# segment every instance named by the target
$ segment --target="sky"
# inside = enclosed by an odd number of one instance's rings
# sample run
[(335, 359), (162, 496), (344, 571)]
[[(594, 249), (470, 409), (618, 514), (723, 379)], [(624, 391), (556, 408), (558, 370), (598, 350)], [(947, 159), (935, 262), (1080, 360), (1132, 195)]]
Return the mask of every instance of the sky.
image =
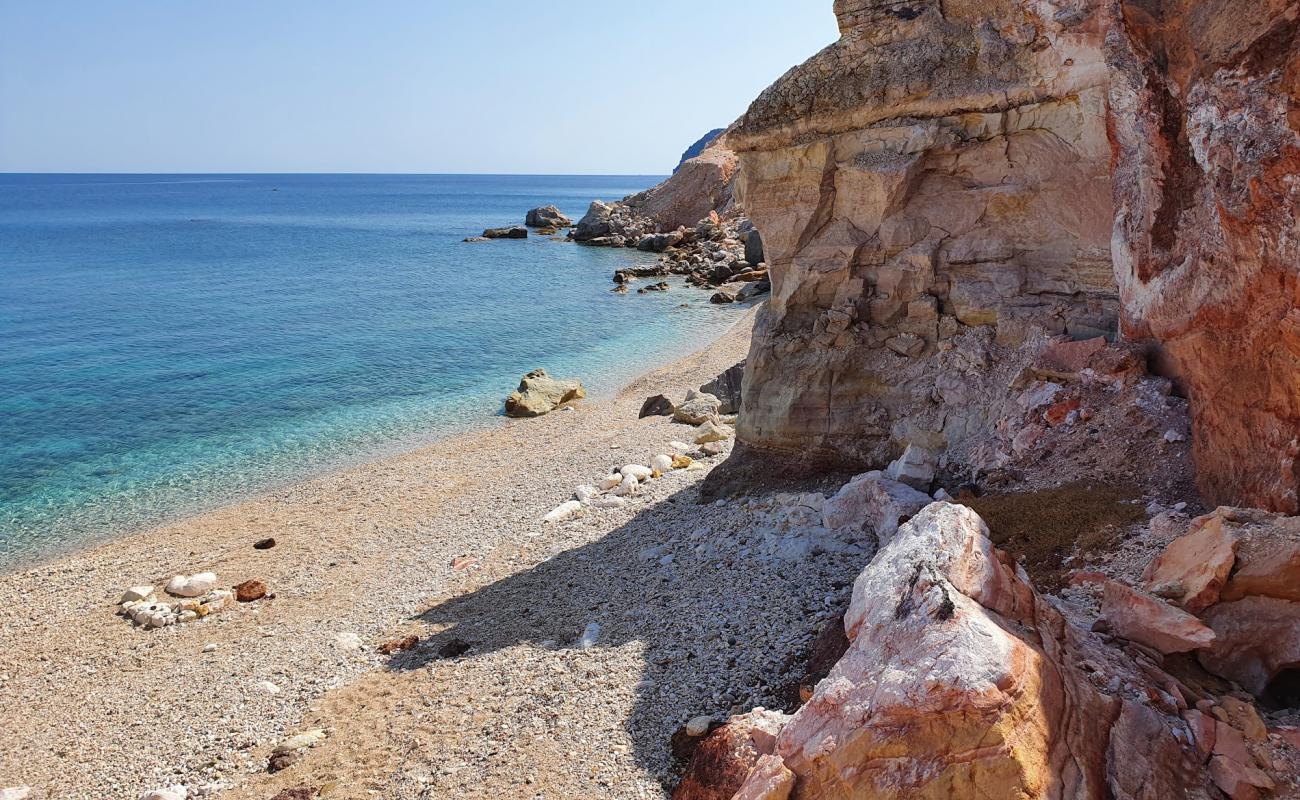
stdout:
[(0, 172), (397, 172), (406, 173), (661, 174), (670, 171), (684, 149), (710, 129), (732, 123), (766, 85), (837, 38), (831, 0), (655, 0), (643, 2), (581, 0), (552, 4), (497, 0), (0, 0)]

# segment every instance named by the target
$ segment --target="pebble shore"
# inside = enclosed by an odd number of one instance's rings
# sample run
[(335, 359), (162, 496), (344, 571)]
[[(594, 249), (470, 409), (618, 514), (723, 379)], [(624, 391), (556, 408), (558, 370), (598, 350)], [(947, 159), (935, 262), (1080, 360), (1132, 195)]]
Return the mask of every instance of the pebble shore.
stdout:
[[(270, 495), (0, 577), (0, 717), (0, 786), (31, 786), (31, 800), (136, 798), (153, 789), (183, 784), (191, 796), (268, 799), (284, 788), (311, 786), (330, 798), (545, 797), (663, 797), (676, 769), (668, 746), (673, 731), (690, 719), (776, 702), (778, 676), (844, 598), (863, 560), (813, 556), (795, 563), (765, 558), (747, 534), (764, 512), (755, 503), (698, 504), (698, 483), (725, 455), (649, 482), (623, 509), (587, 509), (571, 522), (542, 523), (549, 511), (620, 464), (648, 463), (692, 430), (663, 418), (636, 419), (643, 397), (660, 392), (680, 397), (746, 355), (752, 314), (712, 346), (635, 381), (615, 398), (453, 439), (411, 453), (314, 480)], [(216, 572), (223, 586), (262, 580), (273, 596), (195, 622), (150, 630), (115, 614), (124, 589), (199, 572)], [(287, 737), (318, 728), (328, 735), (288, 769), (268, 775), (268, 758)], [(414, 650), (381, 655), (382, 643), (414, 634), (422, 640)], [(274, 548), (253, 548), (272, 536)]]

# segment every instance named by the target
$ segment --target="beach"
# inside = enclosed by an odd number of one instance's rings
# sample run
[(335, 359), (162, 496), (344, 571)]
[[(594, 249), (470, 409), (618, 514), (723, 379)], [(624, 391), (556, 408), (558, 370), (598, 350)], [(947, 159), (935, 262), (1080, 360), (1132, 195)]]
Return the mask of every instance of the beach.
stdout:
[[(624, 509), (590, 510), (574, 522), (543, 525), (544, 514), (622, 463), (645, 463), (692, 432), (662, 417), (636, 418), (643, 397), (660, 392), (679, 397), (746, 356), (752, 312), (707, 348), (637, 379), (611, 399), (452, 438), (421, 450), (313, 480), (273, 494), (0, 576), (0, 658), (0, 785), (31, 785), (34, 798), (133, 798), (150, 789), (183, 783), (192, 796), (265, 797), (292, 786), (326, 787), (326, 797), (656, 797), (675, 773), (668, 747), (672, 730), (693, 716), (762, 704), (765, 678), (814, 632), (826, 608), (828, 580), (803, 574), (827, 570), (851, 576), (861, 563), (759, 568), (698, 546), (745, 522), (734, 508), (698, 505), (695, 487), (726, 454), (654, 481)], [(188, 624), (146, 631), (114, 613), (125, 588), (209, 570), (227, 587), (256, 578), (275, 596)], [(270, 752), (285, 736), (320, 727), (330, 735), (300, 763), (273, 776), (265, 772)], [(413, 634), (424, 640), (418, 649), (388, 658), (376, 651), (382, 642)], [(574, 644), (593, 621), (602, 627), (594, 648), (577, 650)], [(736, 592), (724, 614), (711, 609), (729, 587)], [(252, 546), (269, 536), (277, 543), (266, 551)], [(745, 652), (730, 649), (743, 631)]]

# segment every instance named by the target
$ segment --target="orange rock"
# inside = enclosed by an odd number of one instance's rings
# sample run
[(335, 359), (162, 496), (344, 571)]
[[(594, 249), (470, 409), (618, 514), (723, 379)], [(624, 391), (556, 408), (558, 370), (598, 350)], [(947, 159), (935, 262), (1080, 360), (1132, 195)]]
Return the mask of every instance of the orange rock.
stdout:
[(1183, 712), (1183, 717), (1191, 728), (1196, 746), (1203, 760), (1208, 760), (1214, 751), (1216, 739), (1216, 731), (1217, 721), (1201, 711), (1189, 709)]
[(236, 601), (245, 603), (252, 602), (267, 596), (268, 588), (261, 580), (248, 580), (234, 587)]
[(415, 635), (411, 635), (400, 639), (396, 639), (385, 642), (378, 648), (380, 653), (384, 655), (392, 655), (398, 652), (408, 651), (418, 646), (420, 639)]
[(1195, 614), (1216, 603), (1236, 559), (1237, 537), (1225, 528), (1221, 516), (1211, 515), (1194, 521), (1191, 532), (1173, 542), (1150, 565), (1143, 576), (1149, 590), (1163, 594), (1162, 587), (1171, 588), (1179, 605), (1189, 612)]
[(1274, 782), (1263, 772), (1259, 769), (1222, 756), (1215, 756), (1210, 763), (1210, 774), (1216, 785), (1232, 800), (1258, 800), (1261, 796), (1260, 790), (1265, 789), (1271, 791), (1275, 786)]
[(1195, 651), (1210, 646), (1215, 640), (1214, 632), (1195, 617), (1159, 599), (1137, 591), (1114, 581), (1106, 581), (1103, 589), (1102, 614), (1117, 635), (1167, 654)]
[(796, 777), (784, 764), (780, 757), (773, 755), (763, 755), (747, 777), (740, 790), (730, 800), (788, 800), (796, 784)]

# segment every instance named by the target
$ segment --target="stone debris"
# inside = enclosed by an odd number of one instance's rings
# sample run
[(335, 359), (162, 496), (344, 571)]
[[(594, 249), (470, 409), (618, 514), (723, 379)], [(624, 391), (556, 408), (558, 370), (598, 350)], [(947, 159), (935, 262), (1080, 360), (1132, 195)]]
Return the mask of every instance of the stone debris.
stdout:
[(419, 636), (414, 634), (398, 639), (388, 640), (379, 646), (378, 651), (383, 655), (392, 655), (399, 652), (409, 651), (415, 648), (419, 645), (420, 640)]
[(235, 599), (234, 593), (226, 590), (214, 590), (196, 598), (190, 598), (177, 601), (160, 601), (152, 595), (139, 600), (127, 601), (119, 605), (118, 614), (129, 619), (138, 626), (153, 629), (192, 622), (222, 612), (233, 606)]
[(673, 416), (676, 410), (676, 406), (669, 398), (662, 394), (658, 394), (647, 398), (643, 404), (638, 416), (638, 418), (643, 419), (653, 416), (665, 416), (669, 417)]
[(26, 786), (0, 788), (0, 800), (26, 800), (31, 795), (32, 789)]
[(154, 594), (154, 588), (151, 586), (143, 586), (132, 587), (126, 590), (121, 597), (119, 601), (119, 605), (129, 602), (143, 600), (150, 597)]
[(577, 643), (578, 649), (587, 650), (595, 646), (599, 639), (601, 632), (601, 627), (599, 623), (593, 621), (588, 624), (584, 630)]
[(217, 586), (217, 577), (215, 573), (205, 572), (190, 576), (178, 575), (172, 578), (165, 588), (166, 592), (175, 596), (184, 597), (197, 597), (211, 592)]
[(700, 445), (726, 441), (734, 436), (734, 429), (710, 420), (705, 422), (693, 431), (695, 444)]
[(1216, 634), (1193, 616), (1164, 601), (1125, 586), (1113, 580), (1106, 580), (1103, 589), (1102, 615), (1109, 624), (1112, 632), (1122, 637), (1154, 649), (1163, 654), (1191, 652), (1212, 646)]
[(928, 493), (934, 480), (937, 466), (937, 457), (931, 452), (914, 444), (909, 444), (901, 456), (889, 464), (885, 472), (887, 477), (892, 480), (906, 484), (919, 491)]
[(583, 509), (583, 505), (580, 501), (572, 500), (561, 504), (543, 517), (543, 522), (554, 524), (568, 521), (579, 515)]
[(187, 788), (183, 785), (175, 785), (170, 787), (148, 791), (144, 793), (140, 796), (140, 800), (187, 800), (190, 795)]

